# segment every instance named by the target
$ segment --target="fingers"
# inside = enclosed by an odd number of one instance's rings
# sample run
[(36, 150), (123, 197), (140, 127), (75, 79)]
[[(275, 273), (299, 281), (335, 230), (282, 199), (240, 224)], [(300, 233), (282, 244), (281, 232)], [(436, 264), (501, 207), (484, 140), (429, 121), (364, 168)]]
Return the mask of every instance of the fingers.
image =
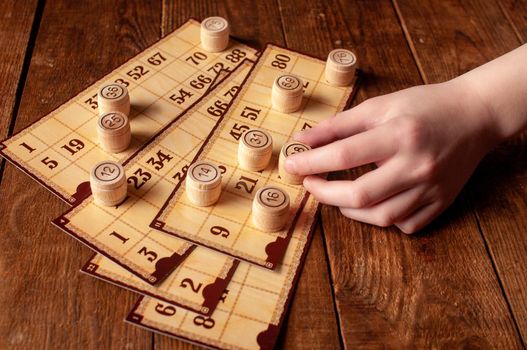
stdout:
[(294, 140), (310, 145), (312, 147), (317, 147), (355, 134), (366, 130), (367, 119), (369, 114), (366, 108), (363, 107), (364, 103), (360, 105), (324, 120), (317, 125), (310, 129), (298, 132), (293, 137)]
[(341, 181), (329, 181), (317, 176), (309, 176), (304, 179), (304, 187), (319, 201), (325, 204), (356, 209), (369, 207), (409, 188), (414, 184), (413, 180), (406, 176), (401, 176), (404, 170), (398, 163), (390, 162), (385, 165), (363, 175), (354, 181), (345, 180)]
[(347, 205), (338, 205), (354, 208), (363, 208), (371, 206), (410, 188), (416, 184), (416, 180), (407, 174), (408, 172), (407, 165), (394, 159), (390, 160), (374, 170), (370, 171), (353, 181), (349, 189), (352, 193), (353, 200), (348, 201)]
[(400, 221), (395, 223), (398, 228), (405, 233), (409, 234), (413, 234), (421, 229), (429, 223), (441, 213), (445, 208), (440, 201), (436, 201), (430, 204), (429, 204), (422, 207), (406, 218)]
[(407, 216), (421, 206), (425, 190), (424, 186), (418, 186), (396, 195), (378, 204), (371, 207), (360, 209), (349, 208), (341, 207), (340, 210), (345, 216), (354, 220), (367, 223), (378, 226), (385, 227), (393, 225), (398, 220)]
[(285, 162), (285, 169), (290, 173), (300, 175), (307, 175), (316, 174), (347, 169), (374, 162), (387, 158), (394, 154), (396, 150), (393, 133), (385, 126), (381, 126), (341, 140), (307, 151), (294, 154), (287, 158)]

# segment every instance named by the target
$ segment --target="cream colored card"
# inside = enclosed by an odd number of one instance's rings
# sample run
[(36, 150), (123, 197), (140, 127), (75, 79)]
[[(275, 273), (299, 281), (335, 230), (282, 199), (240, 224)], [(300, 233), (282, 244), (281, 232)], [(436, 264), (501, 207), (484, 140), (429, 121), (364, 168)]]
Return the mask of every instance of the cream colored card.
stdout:
[(300, 273), (312, 232), (316, 215), (317, 203), (311, 197), (303, 209), (292, 235), (291, 240), (284, 259), (272, 270), (244, 262), (240, 263), (226, 291), (225, 296), (211, 316), (206, 316), (183, 309), (152, 297), (141, 297), (128, 316), (127, 321), (140, 327), (208, 347), (226, 349), (273, 349), (289, 303), (292, 297), (292, 291)]
[(145, 282), (116, 263), (100, 254), (94, 255), (83, 267), (81, 271), (91, 276), (144, 295), (151, 296), (168, 303), (205, 315), (210, 315), (225, 297), (226, 281), (230, 280), (235, 270), (231, 265), (225, 263), (225, 259), (220, 254), (211, 254), (205, 249), (195, 249), (185, 260), (184, 265), (173, 272), (163, 281), (159, 285), (153, 286)]
[[(353, 84), (346, 87), (335, 87), (328, 84), (324, 76), (325, 61), (272, 45), (268, 45), (232, 106), (223, 117), (212, 137), (205, 143), (204, 148), (192, 161), (203, 160), (217, 163), (223, 171), (222, 193), (218, 202), (210, 207), (198, 207), (189, 202), (185, 193), (185, 187), (180, 184), (174, 190), (152, 223), (151, 227), (249, 262), (274, 269), (283, 257), (289, 243), (298, 216), (306, 200), (306, 192), (301, 185), (294, 186), (281, 181), (278, 172), (278, 155), (282, 145), (290, 140), (294, 132), (308, 128), (322, 120), (344, 109), (348, 103), (355, 89)], [(288, 193), (291, 203), (288, 224), (280, 232), (264, 232), (256, 227), (251, 220), (251, 208), (254, 195), (260, 188), (269, 185), (278, 186)], [(245, 171), (238, 166), (237, 153), (239, 138), (250, 128), (258, 128), (267, 130), (273, 138), (273, 156), (269, 165), (265, 170), (258, 172)], [(297, 75), (304, 81), (304, 95), (301, 107), (297, 112), (286, 114), (274, 110), (271, 105), (271, 88), (276, 77), (285, 73)]]
[[(74, 204), (89, 194), (89, 173), (93, 165), (103, 160), (123, 161), (139, 149), (155, 134), (205, 94), (217, 75), (224, 69), (231, 70), (241, 64), (244, 58), (256, 59), (256, 50), (233, 40), (226, 51), (218, 53), (209, 53), (200, 47), (200, 23), (194, 20), (189, 20), (173, 32), (110, 73), (49, 114), (15, 135), (0, 143), (0, 154), (69, 204)], [(131, 103), (130, 119), (132, 131), (132, 141), (130, 147), (122, 153), (114, 154), (104, 151), (99, 144), (96, 132), (96, 124), (98, 116), (97, 93), (100, 85), (111, 82), (121, 83), (128, 87)]]
[[(247, 59), (241, 65), (185, 113), (169, 124), (165, 130), (155, 137), (130, 159), (123, 164), (128, 180), (128, 197), (123, 203), (115, 207), (106, 207), (98, 205), (90, 195), (53, 221), (55, 225), (98, 252), (104, 255), (151, 285), (159, 284), (163, 280), (175, 269), (193, 268), (193, 260), (186, 259), (193, 249), (207, 251), (198, 269), (206, 274), (219, 276), (214, 283), (219, 291), (229, 282), (224, 271), (235, 268), (235, 263), (233, 258), (209, 249), (195, 246), (180, 238), (151, 229), (148, 225), (166, 200), (173, 187), (181, 182), (188, 166), (221, 117), (248, 75), (253, 63)], [(201, 301), (189, 300), (189, 305)]]

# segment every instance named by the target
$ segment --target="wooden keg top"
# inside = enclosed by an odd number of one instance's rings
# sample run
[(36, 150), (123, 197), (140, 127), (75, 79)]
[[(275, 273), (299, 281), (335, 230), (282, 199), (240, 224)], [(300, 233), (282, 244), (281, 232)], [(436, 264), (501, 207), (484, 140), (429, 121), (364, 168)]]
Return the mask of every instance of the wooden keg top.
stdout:
[(272, 145), (273, 141), (272, 137), (270, 133), (264, 130), (260, 129), (250, 129), (244, 133), (240, 140), (241, 149), (247, 153), (256, 154), (264, 154), (270, 151), (272, 152)]
[(288, 193), (282, 189), (275, 186), (265, 186), (257, 191), (253, 203), (253, 210), (255, 211), (254, 215), (273, 215), (273, 216), (286, 214), (289, 210), (290, 203), (290, 199)]
[(332, 69), (339, 71), (350, 71), (354, 70), (357, 62), (357, 58), (351, 51), (344, 49), (335, 49), (330, 52), (328, 56), (327, 62), (327, 66)]
[(190, 166), (187, 171), (187, 179), (188, 185), (202, 190), (206, 190), (210, 189), (215, 188), (221, 184), (221, 171), (218, 166), (208, 161), (197, 161)]
[(103, 103), (107, 104), (118, 105), (129, 102), (129, 98), (128, 89), (124, 85), (116, 83), (111, 83), (101, 86), (98, 92), (98, 100)]
[(213, 17), (209, 17), (205, 19), (201, 22), (201, 33), (210, 36), (229, 36), (229, 24), (227, 20), (221, 17), (215, 16)]
[(303, 94), (303, 83), (300, 77), (290, 74), (280, 74), (275, 80), (273, 84), (272, 90), (275, 94), (278, 93), (278, 94), (295, 96)]
[(128, 117), (124, 113), (118, 112), (108, 112), (99, 116), (98, 121), (98, 128), (100, 133), (111, 135), (118, 135), (129, 132), (130, 128)]
[(306, 151), (311, 149), (311, 147), (307, 145), (297, 141), (291, 141), (284, 144), (281, 149), (281, 155), (282, 155), (286, 158), (293, 154)]
[(92, 169), (90, 173), (90, 185), (102, 190), (112, 190), (122, 185), (123, 182), (126, 182), (126, 177), (124, 168), (119, 164), (113, 161), (107, 161), (98, 162)]

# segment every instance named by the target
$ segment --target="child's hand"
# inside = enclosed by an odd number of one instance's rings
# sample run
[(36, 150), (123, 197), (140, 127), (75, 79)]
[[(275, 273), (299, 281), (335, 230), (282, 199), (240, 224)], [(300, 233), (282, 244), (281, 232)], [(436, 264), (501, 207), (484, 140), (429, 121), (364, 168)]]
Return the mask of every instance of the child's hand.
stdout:
[(345, 216), (360, 221), (380, 226), (397, 225), (404, 233), (414, 233), (440, 214), (455, 198), (485, 153), (499, 141), (488, 109), (477, 93), (470, 91), (461, 79), (446, 83), (416, 87), (368, 100), (356, 107), (324, 121), (314, 128), (295, 135), (295, 139), (316, 148), (310, 151), (295, 154), (286, 160), (285, 169), (293, 174), (310, 175), (347, 169), (370, 163), (376, 163), (378, 168), (352, 181), (328, 181), (318, 176), (306, 176), (303, 186), (322, 203), (338, 206)]

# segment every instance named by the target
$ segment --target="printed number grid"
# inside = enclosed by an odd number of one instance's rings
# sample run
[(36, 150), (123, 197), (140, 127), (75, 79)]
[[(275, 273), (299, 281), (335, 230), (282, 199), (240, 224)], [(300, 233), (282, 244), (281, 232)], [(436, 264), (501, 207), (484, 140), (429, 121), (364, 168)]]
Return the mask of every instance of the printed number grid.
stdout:
[[(247, 261), (273, 269), (282, 257), (286, 249), (294, 219), (303, 204), (306, 193), (302, 186), (291, 186), (281, 181), (278, 174), (277, 158), (282, 145), (291, 139), (293, 133), (311, 126), (343, 109), (351, 95), (352, 87), (335, 87), (327, 84), (324, 77), (325, 63), (320, 60), (269, 45), (257, 64), (233, 105), (226, 114), (213, 136), (206, 144), (198, 159), (218, 163), (223, 172), (222, 194), (218, 202), (212, 207), (198, 207), (189, 202), (183, 186), (175, 189), (169, 200), (153, 222), (151, 226), (160, 230), (189, 240)], [(252, 200), (258, 189), (267, 185), (277, 186), (288, 192), (291, 200), (290, 223), (281, 231), (274, 233), (263, 232), (253, 225), (251, 218)], [(273, 136), (273, 157), (268, 168), (260, 172), (245, 171), (238, 167), (237, 156), (238, 141), (244, 132), (255, 127), (267, 130)], [(302, 78), (305, 90), (303, 102), (299, 111), (289, 114), (281, 113), (272, 109), (270, 99), (273, 81), (280, 73), (292, 73)], [(270, 244), (274, 244), (272, 256), (267, 253)]]
[[(200, 23), (190, 20), (168, 36), (144, 51), (51, 113), (7, 140), (0, 145), (1, 152), (18, 166), (64, 200), (71, 203), (76, 201), (75, 193), (79, 184), (89, 180), (89, 172), (94, 163), (104, 160), (122, 161), (139, 149), (157, 132), (175, 118), (207, 92), (208, 88), (216, 76), (222, 69), (231, 70), (241, 63), (244, 58), (255, 59), (255, 50), (239, 43), (232, 42), (230, 47), (223, 53), (209, 53), (200, 48)], [(127, 151), (117, 154), (106, 152), (99, 146), (96, 131), (96, 120), (98, 116), (97, 91), (102, 83), (116, 82), (128, 86), (131, 103), (130, 117), (132, 132), (132, 142)]]
[[(182, 180), (184, 172), (204, 141), (217, 123), (223, 109), (229, 104), (250, 70), (252, 63), (247, 60), (206, 96), (149, 143), (135, 156), (123, 165), (128, 177), (128, 198), (118, 207), (106, 207), (98, 205), (91, 196), (53, 221), (57, 226), (87, 244), (96, 251), (110, 258), (150, 284), (156, 284), (173, 270), (179, 262), (175, 260), (174, 254), (181, 256), (193, 247), (190, 243), (177, 237), (165, 234), (149, 228), (150, 222), (168, 196), (172, 188)], [(201, 266), (206, 274), (224, 278), (228, 270), (234, 266), (234, 259), (207, 249), (209, 260), (204, 260)], [(164, 276), (159, 276), (160, 271), (156, 271), (158, 262), (163, 259), (173, 259), (170, 266), (163, 262)], [(188, 302), (199, 303), (200, 294), (195, 294)], [(184, 270), (188, 264), (184, 259), (180, 266), (180, 271)], [(208, 280), (198, 281), (205, 285)]]
[(140, 299), (127, 318), (129, 322), (164, 334), (214, 347), (225, 349), (259, 349), (258, 337), (265, 337), (266, 344), (275, 344), (278, 331), (262, 336), (269, 327), (279, 328), (284, 316), (293, 286), (306, 253), (307, 242), (311, 239), (311, 229), (314, 223), (317, 205), (316, 201), (311, 197), (303, 209), (293, 233), (289, 247), (283, 260), (274, 271), (241, 261), (227, 289), (225, 298), (209, 318), (168, 304), (155, 298), (145, 297)]
[(221, 266), (225, 261), (220, 254), (209, 254), (210, 250), (202, 249), (196, 249), (185, 259), (184, 266), (176, 270), (157, 286), (153, 286), (145, 282), (103, 255), (97, 254), (86, 263), (81, 271), (89, 275), (130, 290), (146, 296), (151, 296), (163, 301), (202, 314), (209, 315), (215, 310), (214, 306), (226, 297), (225, 293), (217, 300), (212, 301), (212, 307), (206, 304), (202, 294), (206, 287), (214, 283), (219, 275), (225, 275), (228, 271), (223, 271), (219, 274), (209, 268), (206, 264), (214, 264)]

